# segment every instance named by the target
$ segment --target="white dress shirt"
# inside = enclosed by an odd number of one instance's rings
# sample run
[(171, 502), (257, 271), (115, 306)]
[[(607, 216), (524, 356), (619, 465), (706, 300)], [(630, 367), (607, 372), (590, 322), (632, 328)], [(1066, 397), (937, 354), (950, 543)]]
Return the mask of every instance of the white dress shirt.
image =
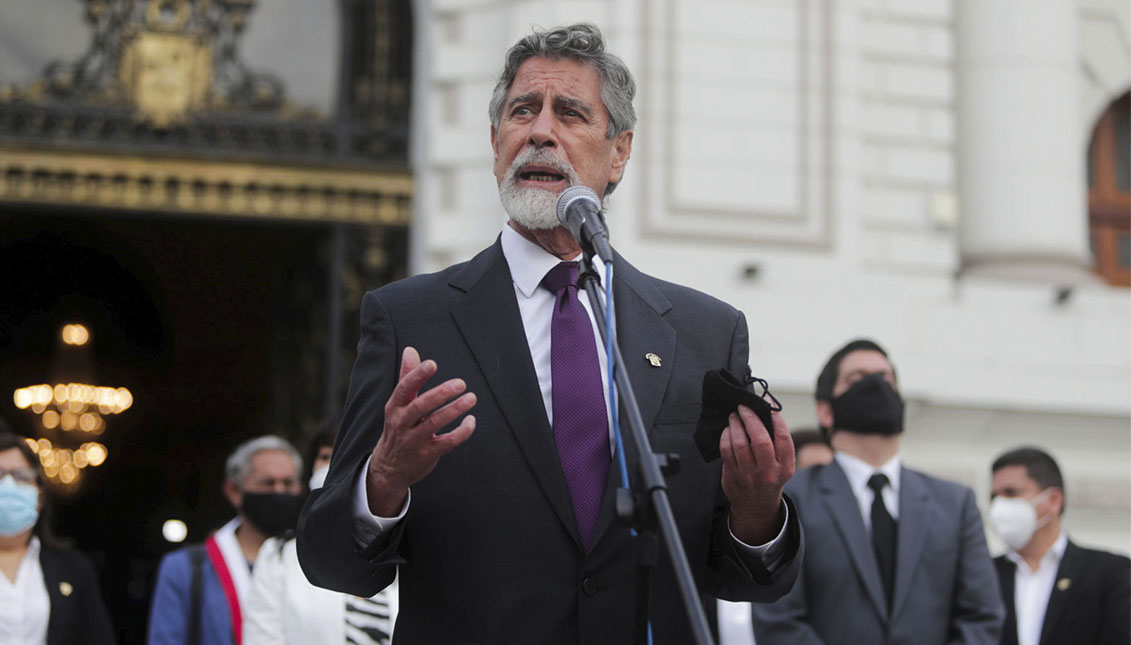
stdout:
[(1017, 551), (1009, 550), (1005, 556), (1016, 565), (1014, 588), (1014, 598), (1018, 645), (1038, 645), (1049, 600), (1055, 583), (1058, 570), (1067, 546), (1067, 535), (1062, 531), (1052, 546), (1041, 559), (1036, 570), (1032, 570)]
[(0, 574), (0, 642), (4, 645), (43, 645), (46, 641), (50, 609), (50, 602), (39, 557), (41, 548), (39, 538), (32, 536), (25, 554), (21, 560), (14, 582)]
[(894, 520), (899, 521), (899, 499), (901, 464), (901, 456), (897, 454), (887, 462), (877, 468), (854, 456), (838, 451), (834, 457), (846, 475), (856, 500), (867, 531), (871, 535), (871, 509), (875, 495), (867, 483), (874, 473), (882, 473), (887, 476), (890, 484), (883, 489), (883, 500), (888, 512)]
[[(555, 294), (539, 286), (546, 274), (562, 261), (522, 236), (509, 225), (504, 225), (501, 237), (502, 251), (510, 270), (520, 313), (548, 419), (552, 423), (552, 392), (550, 334)], [(356, 481), (354, 495), (355, 543), (362, 549), (404, 517), (411, 500), (411, 492), (396, 518), (382, 518), (369, 513), (366, 488), (367, 460)], [(776, 537), (764, 545), (748, 545), (732, 536), (737, 544), (753, 557), (759, 557), (770, 572), (774, 571), (780, 563), (784, 546), (783, 536), (788, 522), (788, 508), (785, 523)], [(607, 358), (597, 327), (597, 323), (586, 296), (581, 296), (579, 300), (589, 316), (595, 335), (607, 414), (610, 410), (607, 379)], [(603, 281), (604, 265), (598, 261), (596, 269)], [(610, 421), (610, 451), (616, 449)]]

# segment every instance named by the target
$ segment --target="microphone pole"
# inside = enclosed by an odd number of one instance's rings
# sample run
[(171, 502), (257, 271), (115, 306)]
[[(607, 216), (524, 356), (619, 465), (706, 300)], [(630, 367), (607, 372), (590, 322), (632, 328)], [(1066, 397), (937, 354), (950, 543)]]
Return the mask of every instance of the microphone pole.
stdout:
[[(636, 539), (640, 556), (637, 566), (644, 572), (655, 565), (655, 527), (659, 527), (671, 560), (687, 617), (698, 645), (713, 645), (704, 609), (695, 584), (668, 495), (666, 484), (657, 455), (653, 453), (630, 379), (626, 372), (615, 329), (597, 324), (604, 343), (612, 348), (613, 355), (607, 357), (614, 367), (614, 378), (637, 452), (640, 494), (635, 495), (629, 490), (618, 488), (616, 502), (617, 517), (637, 532)], [(564, 191), (558, 201), (558, 217), (583, 247), (585, 271), (579, 275), (579, 281), (585, 288), (592, 310), (599, 321), (606, 321), (606, 305), (599, 296), (599, 278), (592, 270), (595, 240), (604, 240), (605, 252), (597, 253), (611, 269), (613, 256), (603, 225), (598, 218), (600, 201), (596, 200), (597, 210), (588, 205), (577, 209), (577, 201), (596, 199), (596, 192), (581, 186)], [(637, 607), (642, 613), (644, 626), (638, 636), (641, 643), (649, 642), (647, 620), (650, 600), (648, 586), (638, 586)], [(584, 221), (576, 229), (565, 221), (566, 214), (593, 209), (593, 216), (583, 212), (585, 220), (600, 225), (600, 232), (590, 230), (586, 239)], [(614, 302), (608, 304), (615, 311)]]

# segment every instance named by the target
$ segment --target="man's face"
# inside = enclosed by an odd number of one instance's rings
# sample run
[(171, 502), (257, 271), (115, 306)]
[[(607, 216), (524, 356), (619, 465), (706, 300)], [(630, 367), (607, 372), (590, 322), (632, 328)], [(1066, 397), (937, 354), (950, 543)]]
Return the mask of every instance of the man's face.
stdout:
[[(1019, 498), (1030, 500), (1038, 496), (1042, 491), (1038, 483), (1029, 476), (1026, 466), (1021, 465), (1011, 465), (1000, 468), (992, 473), (991, 490), (991, 500), (999, 496), (1007, 498)], [(1050, 513), (1052, 518), (1058, 515), (1063, 498), (1059, 489), (1053, 489), (1048, 496), (1035, 507), (1038, 518)]]
[(249, 462), (250, 472), (238, 487), (234, 482), (226, 482), (225, 490), (230, 502), (238, 509), (242, 507), (243, 493), (283, 493), (295, 495), (302, 494), (302, 485), (292, 457), (286, 451), (269, 449), (259, 451), (253, 454)]
[(594, 68), (578, 61), (530, 58), (520, 66), (504, 103), (498, 128), (492, 127), (491, 138), (494, 155), (494, 171), (504, 205), (512, 219), (529, 229), (547, 229), (559, 226), (554, 211), (558, 195), (570, 185), (584, 185), (603, 196), (608, 183), (620, 181), (631, 150), (632, 131), (623, 132), (612, 139), (607, 139), (608, 117), (600, 95), (600, 76)]
[[(834, 399), (843, 394), (855, 383), (872, 374), (882, 374), (884, 379), (898, 390), (894, 369), (885, 355), (875, 350), (862, 349), (851, 352), (844, 356), (840, 363), (836, 380), (834, 384), (832, 395)], [(817, 408), (818, 421), (824, 428), (836, 428), (833, 416), (831, 403), (827, 401), (817, 401)]]

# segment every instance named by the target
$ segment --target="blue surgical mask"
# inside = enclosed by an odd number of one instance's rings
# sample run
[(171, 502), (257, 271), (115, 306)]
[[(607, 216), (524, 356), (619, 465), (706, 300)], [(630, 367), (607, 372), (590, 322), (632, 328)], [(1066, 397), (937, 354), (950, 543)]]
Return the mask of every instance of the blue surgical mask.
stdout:
[(0, 536), (8, 537), (17, 535), (34, 526), (38, 518), (38, 509), (39, 491), (36, 486), (18, 482), (9, 474), (0, 479)]

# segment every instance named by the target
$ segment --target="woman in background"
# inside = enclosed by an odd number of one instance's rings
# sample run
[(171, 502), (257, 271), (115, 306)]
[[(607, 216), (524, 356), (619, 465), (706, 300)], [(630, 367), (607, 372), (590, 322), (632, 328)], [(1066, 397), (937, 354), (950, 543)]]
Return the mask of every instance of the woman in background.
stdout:
[(0, 427), (0, 573), (0, 643), (27, 645), (99, 645), (115, 643), (112, 626), (103, 601), (96, 573), (88, 558), (75, 550), (64, 548), (50, 535), (45, 519), (48, 497), (39, 461), (24, 439)]
[[(308, 582), (299, 565), (294, 537), (289, 535), (267, 540), (261, 548), (252, 577), (252, 588), (243, 619), (243, 645), (304, 645), (312, 643), (335, 645), (386, 645), (390, 643), (397, 610), (397, 581), (371, 598), (361, 598), (316, 587)], [(334, 418), (322, 424), (305, 456), (311, 490), (321, 487), (327, 474), (340, 419)]]

